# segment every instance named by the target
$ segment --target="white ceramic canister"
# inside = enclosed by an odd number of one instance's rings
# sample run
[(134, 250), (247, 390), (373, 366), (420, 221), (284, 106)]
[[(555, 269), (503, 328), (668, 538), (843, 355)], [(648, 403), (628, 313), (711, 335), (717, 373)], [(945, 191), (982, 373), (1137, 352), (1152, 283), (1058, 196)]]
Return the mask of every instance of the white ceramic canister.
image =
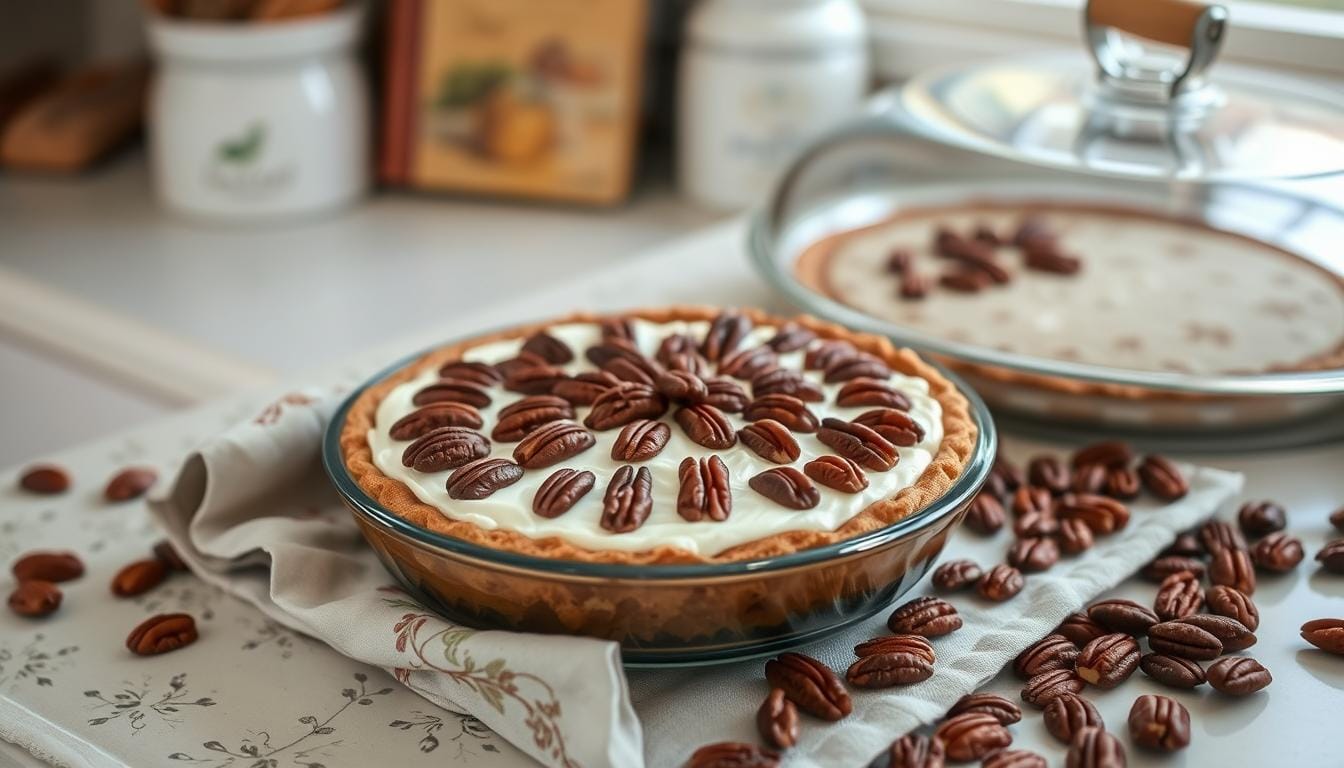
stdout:
[(366, 78), (354, 55), (363, 22), (363, 7), (355, 5), (312, 19), (262, 24), (235, 24), (190, 22), (154, 17), (149, 22), (149, 37), (159, 64), (151, 92), (148, 123), (155, 180), (160, 197), (168, 207), (187, 214), (212, 219), (274, 219), (304, 215), (343, 206), (361, 197), (369, 185), (369, 114)]
[(789, 160), (804, 144), (859, 110), (870, 83), (865, 18), (856, 0), (702, 0), (689, 13), (679, 75), (678, 174), (682, 191), (696, 201), (720, 209), (737, 209), (760, 203)]

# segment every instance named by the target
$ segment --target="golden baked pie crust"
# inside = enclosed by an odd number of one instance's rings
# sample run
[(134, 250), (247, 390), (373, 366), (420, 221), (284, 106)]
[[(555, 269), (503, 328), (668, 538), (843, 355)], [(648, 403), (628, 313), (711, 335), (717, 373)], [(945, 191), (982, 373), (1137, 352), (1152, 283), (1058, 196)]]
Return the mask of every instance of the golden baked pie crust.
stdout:
[[(896, 372), (927, 380), (932, 395), (941, 405), (944, 436), (933, 459), (916, 482), (889, 499), (874, 502), (835, 531), (791, 531), (748, 542), (709, 557), (671, 546), (636, 552), (585, 549), (554, 536), (536, 539), (511, 531), (482, 529), (474, 524), (448, 518), (439, 509), (421, 501), (404, 483), (384, 475), (373, 462), (366, 434), (374, 426), (377, 407), (392, 389), (422, 372), (460, 358), (470, 348), (505, 339), (523, 338), (555, 324), (600, 321), (604, 315), (580, 313), (548, 322), (519, 327), (437, 348), (364, 390), (352, 404), (341, 427), (340, 446), (346, 470), (362, 490), (388, 511), (422, 528), (490, 548), (552, 559), (631, 564), (732, 562), (778, 556), (847, 539), (887, 526), (923, 509), (947, 491), (964, 470), (974, 450), (978, 431), (969, 413), (969, 404), (950, 381), (908, 349), (898, 349), (883, 337), (859, 333), (803, 315), (791, 319), (826, 339), (843, 339), (882, 359)], [(675, 307), (629, 311), (621, 314), (657, 323), (711, 320), (723, 310), (710, 307)], [(752, 309), (741, 312), (758, 325), (779, 325), (786, 321)]]

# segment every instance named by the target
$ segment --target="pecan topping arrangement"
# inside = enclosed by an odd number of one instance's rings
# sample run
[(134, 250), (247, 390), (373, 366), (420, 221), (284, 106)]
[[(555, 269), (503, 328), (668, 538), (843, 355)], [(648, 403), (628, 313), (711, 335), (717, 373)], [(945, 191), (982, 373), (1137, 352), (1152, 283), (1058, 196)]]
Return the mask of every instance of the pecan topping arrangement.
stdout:
[(574, 353), (564, 342), (544, 331), (539, 331), (525, 341), (522, 347), (522, 351), (536, 355), (547, 363), (554, 365), (561, 365), (571, 362), (574, 358)]
[(557, 382), (552, 389), (552, 394), (565, 400), (575, 406), (590, 406), (605, 392), (621, 383), (621, 380), (607, 372), (598, 370), (583, 372)]
[(705, 401), (709, 393), (707, 383), (698, 375), (689, 371), (679, 370), (669, 370), (660, 374), (654, 383), (658, 391), (674, 402), (699, 403)]
[(823, 720), (834, 721), (840, 720), (852, 711), (852, 701), (842, 682), (831, 669), (815, 659), (802, 653), (788, 652), (768, 661), (765, 666), (765, 677), (772, 687), (782, 689), (787, 697), (804, 711)]
[(545, 518), (555, 518), (565, 513), (580, 499), (592, 490), (596, 481), (595, 473), (586, 470), (580, 471), (569, 468), (561, 468), (550, 475), (542, 484), (534, 496), (532, 507), (534, 513)]
[(594, 435), (576, 422), (565, 420), (545, 424), (528, 433), (513, 451), (514, 460), (525, 469), (535, 469), (547, 467), (571, 458), (592, 447), (596, 442)]
[(474, 461), (453, 471), (446, 482), (446, 490), (452, 499), (475, 500), (486, 498), (501, 488), (509, 486), (521, 479), (524, 470), (518, 465), (501, 458), (487, 458)]
[(713, 320), (699, 351), (710, 363), (716, 363), (737, 348), (754, 327), (751, 320), (737, 312), (725, 311)]
[(650, 513), (652, 504), (652, 477), (648, 467), (641, 467), (636, 470), (632, 465), (621, 465), (614, 474), (604, 496), (603, 511), (600, 524), (604, 529), (617, 533), (623, 533), (635, 530), (644, 523)]
[(732, 510), (732, 500), (728, 467), (716, 454), (697, 460), (689, 456), (681, 462), (678, 473), (680, 488), (677, 499), (677, 513), (688, 522), (698, 522), (702, 520), (722, 521), (727, 519)]
[(825, 398), (819, 385), (795, 371), (783, 368), (777, 368), (760, 373), (751, 380), (751, 390), (753, 397), (758, 398), (773, 394), (789, 395), (806, 402), (823, 402)]
[(477, 362), (455, 361), (441, 367), (438, 373), (441, 378), (470, 382), (484, 387), (488, 387), (502, 384), (504, 377), (496, 368), (483, 363)]

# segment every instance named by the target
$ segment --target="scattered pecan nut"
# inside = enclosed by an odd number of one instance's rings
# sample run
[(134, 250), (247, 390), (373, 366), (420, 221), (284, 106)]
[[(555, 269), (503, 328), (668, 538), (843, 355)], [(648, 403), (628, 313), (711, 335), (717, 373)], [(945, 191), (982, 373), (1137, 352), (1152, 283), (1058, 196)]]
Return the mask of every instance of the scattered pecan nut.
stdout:
[(935, 738), (942, 742), (947, 757), (958, 762), (978, 761), (992, 753), (1006, 748), (1012, 741), (1012, 734), (992, 715), (981, 712), (970, 712), (952, 717), (942, 723), (935, 731)]
[(1180, 469), (1167, 458), (1157, 455), (1147, 455), (1139, 465), (1138, 473), (1146, 489), (1160, 500), (1170, 502), (1184, 497), (1189, 491), (1188, 483)]
[(899, 457), (896, 447), (872, 429), (864, 425), (835, 418), (825, 418), (817, 434), (818, 440), (843, 456), (870, 470), (880, 472), (889, 470), (897, 464)]
[(157, 559), (146, 559), (131, 563), (122, 568), (114, 577), (111, 583), (111, 590), (114, 595), (121, 597), (130, 597), (139, 595), (149, 591), (160, 584), (167, 576), (167, 568), (164, 563)]
[(645, 419), (637, 419), (624, 426), (613, 443), (610, 453), (612, 460), (624, 463), (648, 461), (658, 455), (668, 442), (671, 436), (671, 430), (668, 425), (660, 421)]
[(829, 668), (817, 660), (801, 653), (788, 652), (768, 661), (765, 666), (765, 676), (771, 686), (782, 689), (787, 697), (801, 709), (824, 720), (837, 721), (852, 712), (852, 701), (839, 677)]
[(1075, 661), (1076, 673), (1087, 682), (1102, 689), (1112, 689), (1127, 680), (1138, 667), (1140, 652), (1138, 643), (1128, 634), (1118, 632), (1097, 638), (1086, 645), (1079, 653)]
[(929, 641), (923, 636), (914, 634), (898, 634), (880, 637), (865, 641), (855, 646), (854, 651), (855, 655), (860, 658), (873, 655), (897, 653), (910, 654), (916, 656), (930, 664), (934, 664), (936, 660), (935, 652)]
[(948, 561), (942, 564), (935, 570), (931, 580), (936, 588), (944, 592), (958, 591), (973, 586), (983, 574), (982, 569), (975, 562), (965, 559)]
[(871, 654), (861, 657), (847, 669), (846, 678), (852, 685), (863, 688), (884, 688), (921, 682), (930, 678), (934, 671), (933, 665), (920, 655), (901, 652)]
[(996, 602), (1003, 602), (1017, 595), (1025, 585), (1025, 581), (1021, 572), (1015, 567), (1005, 564), (997, 564), (984, 574), (976, 585), (976, 591), (983, 598)]
[(63, 595), (60, 589), (53, 582), (41, 580), (21, 581), (7, 599), (9, 607), (17, 615), (29, 618), (44, 617), (56, 611), (62, 602)]
[(16, 580), (20, 582), (35, 580), (59, 583), (79, 578), (84, 572), (84, 565), (78, 556), (69, 552), (45, 551), (35, 551), (24, 555), (14, 562), (11, 569)]
[(936, 597), (927, 596), (913, 599), (898, 607), (889, 617), (887, 623), (892, 632), (899, 634), (912, 634), (927, 637), (938, 637), (955, 631), (962, 626), (962, 620), (954, 607), (946, 601)]
[(70, 475), (62, 468), (55, 465), (46, 464), (31, 467), (22, 472), (19, 478), (19, 485), (22, 489), (31, 493), (43, 495), (52, 495), (65, 492), (71, 485)]
[(796, 705), (788, 699), (783, 689), (773, 687), (758, 711), (756, 720), (758, 731), (765, 742), (773, 748), (787, 749), (797, 744), (799, 733), (799, 725)]
[(126, 641), (126, 646), (132, 653), (143, 656), (160, 654), (180, 649), (196, 641), (198, 635), (194, 619), (189, 614), (178, 613), (174, 614), (161, 614), (149, 617), (132, 630)]
[(1093, 704), (1075, 693), (1065, 693), (1051, 699), (1044, 708), (1043, 719), (1047, 731), (1062, 743), (1069, 744), (1077, 733), (1086, 728), (1092, 727), (1103, 728), (1104, 724), (1102, 717)]
[(460, 360), (447, 363), (439, 369), (440, 378), (470, 382), (486, 388), (501, 384), (505, 377), (493, 366), (479, 362), (469, 362)]
[(131, 467), (122, 470), (113, 476), (109, 481), (104, 490), (104, 498), (111, 502), (122, 502), (137, 498), (147, 492), (157, 479), (157, 473), (154, 469), (146, 467)]
[(675, 419), (689, 439), (701, 446), (717, 450), (728, 449), (737, 443), (737, 435), (731, 423), (723, 412), (710, 404), (703, 403), (679, 408), (675, 414)]

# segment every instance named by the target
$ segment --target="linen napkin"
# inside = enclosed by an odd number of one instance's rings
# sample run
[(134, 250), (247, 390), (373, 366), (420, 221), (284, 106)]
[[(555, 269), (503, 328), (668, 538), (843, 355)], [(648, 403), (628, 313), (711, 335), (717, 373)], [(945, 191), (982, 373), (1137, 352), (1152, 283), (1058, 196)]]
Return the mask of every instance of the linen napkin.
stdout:
[[(255, 418), (206, 441), (185, 462), (165, 496), (150, 501), (151, 510), (197, 576), (255, 605), (274, 621), (317, 638), (351, 658), (388, 669), (396, 679), (438, 706), (471, 714), (544, 765), (666, 768), (681, 765), (697, 745), (720, 740), (755, 741), (754, 714), (766, 692), (761, 660), (687, 670), (623, 671), (616, 644), (596, 640), (467, 629), (433, 615), (395, 588), (326, 479), (320, 463), (320, 443), (340, 393), (316, 390), (285, 395)], [(953, 599), (964, 619), (963, 629), (935, 641), (939, 660), (930, 681), (906, 688), (854, 692), (855, 712), (837, 725), (806, 719), (800, 744), (786, 756), (786, 766), (861, 766), (897, 736), (940, 717), (960, 696), (973, 691), (1070, 613), (1133, 573), (1183, 530), (1209, 516), (1241, 489), (1241, 475), (1205, 468), (1186, 467), (1192, 491), (1174, 505), (1135, 504), (1128, 528), (1101, 540), (1084, 557), (1063, 560), (1047, 573), (1030, 576), (1022, 593), (1004, 604), (989, 604), (970, 597)], [(841, 673), (853, 659), (852, 648), (859, 641), (885, 633), (885, 613), (805, 649)], [(942, 558), (971, 557), (986, 566), (1002, 560), (1007, 540), (956, 535)], [(902, 599), (928, 593), (923, 584)]]

